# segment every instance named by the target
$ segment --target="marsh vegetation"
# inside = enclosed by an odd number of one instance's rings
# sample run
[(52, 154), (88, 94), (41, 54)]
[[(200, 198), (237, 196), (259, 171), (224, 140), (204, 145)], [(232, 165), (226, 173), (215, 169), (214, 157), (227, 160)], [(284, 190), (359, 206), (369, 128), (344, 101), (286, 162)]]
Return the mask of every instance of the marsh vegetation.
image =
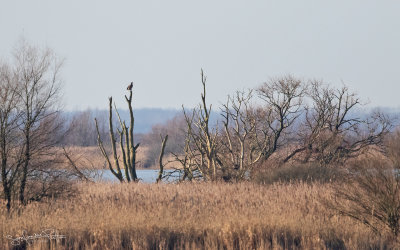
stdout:
[[(53, 249), (171, 249), (175, 248), (196, 249), (320, 249), (352, 249), (381, 248), (393, 246), (389, 234), (377, 235), (362, 223), (327, 208), (322, 204), (322, 200), (331, 201), (334, 197), (334, 192), (331, 184), (305, 183), (276, 183), (268, 186), (245, 182), (232, 184), (226, 183), (203, 183), (160, 184), (83, 184), (78, 184), (77, 197), (60, 200), (48, 200), (42, 203), (32, 203), (23, 208), (19, 206), (8, 215), (3, 206), (1, 214), (1, 234), (6, 235), (19, 235), (23, 227), (30, 236), (46, 228), (54, 228), (67, 237), (65, 240), (51, 242)], [(42, 243), (38, 242), (31, 249), (48, 248), (48, 242)], [(3, 237), (0, 241), (3, 246), (9, 247), (11, 242)]]
[[(57, 249), (335, 249), (386, 249), (399, 247), (400, 217), (400, 135), (393, 117), (379, 110), (363, 111), (363, 100), (345, 86), (337, 88), (318, 80), (306, 80), (287, 75), (270, 79), (257, 88), (234, 92), (220, 107), (214, 108), (207, 102), (207, 78), (202, 69), (199, 105), (193, 109), (184, 107), (181, 114), (164, 123), (153, 126), (149, 133), (139, 134), (134, 132), (135, 120), (132, 95), (134, 84), (129, 85), (125, 98), (128, 110), (125, 118), (110, 96), (108, 100), (108, 112), (82, 112), (70, 117), (64, 115), (58, 101), (61, 89), (61, 82), (58, 74), (62, 64), (50, 50), (42, 50), (23, 43), (16, 51), (14, 61), (0, 64), (0, 115), (1, 203), (0, 209), (1, 235), (0, 243), (4, 248)], [(137, 169), (149, 166), (160, 169), (156, 184), (145, 184), (138, 178)], [(108, 169), (117, 182), (110, 183), (95, 181), (99, 169)], [(64, 235), (56, 239), (37, 240), (46, 229), (54, 229)], [(180, 177), (168, 184), (162, 181), (172, 173)]]

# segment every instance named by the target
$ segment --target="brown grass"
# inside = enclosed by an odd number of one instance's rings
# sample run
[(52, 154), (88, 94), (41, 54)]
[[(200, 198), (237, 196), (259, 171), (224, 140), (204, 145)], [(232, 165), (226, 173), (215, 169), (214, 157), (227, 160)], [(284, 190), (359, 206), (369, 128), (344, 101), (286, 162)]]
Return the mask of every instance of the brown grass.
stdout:
[[(62, 242), (50, 241), (36, 242), (31, 249), (46, 249), (50, 247), (54, 249), (170, 249), (175, 248), (204, 249), (353, 249), (380, 248), (389, 244), (385, 236), (377, 237), (363, 225), (326, 209), (321, 203), (321, 199), (331, 199), (332, 191), (330, 185), (312, 184), (277, 184), (265, 186), (248, 183), (231, 184), (217, 183), (147, 184), (136, 183), (126, 184), (79, 184), (80, 193), (72, 199), (29, 204), (26, 208), (14, 209), (8, 217), (3, 205), (0, 210), (1, 235), (19, 236), (22, 230), (26, 230), (29, 235), (40, 233), (42, 229), (56, 229), (68, 238)], [(0, 243), (4, 250), (10, 247), (10, 241), (2, 236)]]

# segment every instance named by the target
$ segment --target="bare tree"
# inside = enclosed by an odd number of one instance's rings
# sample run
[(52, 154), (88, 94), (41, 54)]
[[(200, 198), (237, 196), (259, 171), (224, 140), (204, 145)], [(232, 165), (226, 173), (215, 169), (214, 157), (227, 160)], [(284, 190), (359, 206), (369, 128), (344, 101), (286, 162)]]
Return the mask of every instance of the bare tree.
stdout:
[(184, 164), (185, 173), (197, 171), (200, 172), (202, 177), (207, 180), (215, 180), (219, 177), (217, 171), (221, 169), (221, 162), (218, 155), (219, 146), (220, 147), (217, 128), (212, 128), (210, 123), (211, 107), (206, 104), (206, 83), (207, 79), (202, 69), (201, 71), (201, 78), (203, 89), (201, 96), (201, 102), (197, 108), (193, 109), (191, 116), (183, 109), (184, 114), (187, 126), (187, 134), (184, 159), (180, 158), (176, 159), (180, 162)]
[(18, 135), (16, 135), (16, 131), (19, 125), (19, 120), (21, 115), (19, 111), (18, 106), (20, 99), (18, 99), (18, 86), (16, 83), (16, 77), (10, 68), (7, 64), (2, 64), (0, 67), (0, 146), (1, 168), (1, 179), (3, 187), (4, 198), (6, 201), (7, 210), (9, 211), (11, 206), (12, 192), (18, 177), (18, 174), (22, 164), (22, 150), (20, 150), (20, 143), (18, 140)]
[(45, 196), (58, 195), (67, 190), (69, 177), (67, 172), (57, 169), (58, 163), (55, 146), (61, 139), (63, 123), (59, 116), (60, 91), (61, 85), (59, 73), (62, 64), (50, 49), (41, 49), (28, 45), (24, 40), (16, 48), (12, 63), (2, 63), (0, 71), (0, 152), (2, 163), (1, 168), (1, 174), (4, 196), (7, 201), (7, 208), (10, 209), (12, 199), (17, 199), (23, 204), (30, 200), (39, 200)]
[(326, 85), (319, 81), (311, 81), (308, 90), (307, 94), (311, 101), (311, 106), (305, 108), (306, 112), (304, 121), (300, 127), (299, 138), (300, 142), (298, 147), (287, 156), (284, 160), (285, 162), (298, 155), (302, 155), (302, 162), (313, 161), (317, 161), (322, 164), (326, 165), (335, 162), (342, 162), (360, 155), (365, 149), (371, 149), (371, 146), (377, 146), (376, 148), (383, 146), (383, 140), (385, 136), (389, 131), (391, 127), (391, 122), (389, 118), (380, 112), (375, 112), (367, 118), (361, 118), (355, 112), (361, 104), (359, 99), (356, 94), (350, 92), (346, 86), (339, 89), (334, 89)]
[(225, 166), (224, 170), (237, 179), (242, 179), (245, 177), (245, 173), (250, 170), (255, 164), (261, 160), (264, 152), (265, 146), (261, 146), (254, 142), (257, 137), (257, 125), (260, 121), (257, 113), (251, 102), (253, 95), (253, 91), (249, 90), (248, 92), (242, 91), (237, 91), (233, 97), (228, 96), (227, 103), (223, 105), (222, 110), (224, 133), (221, 137), (223, 148), (221, 157), (223, 160)]
[[(210, 125), (211, 106), (206, 104), (206, 78), (202, 70), (201, 75), (203, 89), (200, 105), (189, 113), (183, 108), (187, 129), (183, 158), (176, 154), (176, 159), (183, 167), (183, 178), (191, 179), (198, 176), (206, 180), (229, 179), (233, 177), (237, 179), (244, 179), (246, 175), (257, 163), (266, 162), (273, 156), (281, 163), (293, 159), (300, 160), (304, 162), (315, 161), (323, 165), (340, 162), (356, 157), (373, 148), (383, 150), (383, 140), (391, 127), (391, 120), (382, 113), (377, 112), (366, 118), (357, 117), (354, 112), (360, 104), (359, 98), (345, 87), (336, 90), (317, 81), (310, 81), (307, 85), (301, 80), (289, 75), (273, 79), (265, 83), (256, 90), (257, 96), (263, 101), (261, 105), (253, 105), (253, 91), (243, 92), (238, 91), (234, 96), (229, 96), (227, 102), (222, 107), (222, 118), (223, 130)], [(282, 155), (284, 151), (288, 152), (287, 156)]]
[(257, 108), (250, 103), (253, 96), (252, 91), (247, 92), (238, 92), (232, 97), (228, 97), (228, 101), (222, 108), (223, 126), (224, 130), (220, 131), (217, 126), (213, 128), (210, 124), (211, 107), (206, 105), (206, 78), (202, 70), (201, 75), (203, 87), (200, 105), (189, 114), (184, 110), (187, 127), (187, 135), (183, 158), (177, 158), (183, 167), (185, 172), (184, 177), (193, 176), (193, 173), (199, 172), (204, 179), (216, 180), (221, 178), (228, 181), (233, 177), (237, 179), (243, 179), (248, 171), (259, 161), (265, 161), (282, 146), (286, 130), (292, 126), (301, 114), (302, 102), (305, 93), (305, 89), (301, 81), (291, 76), (273, 79), (256, 90), (258, 95), (266, 104)]
[[(126, 181), (137, 181), (138, 179), (136, 172), (136, 155), (138, 148), (140, 144), (134, 144), (134, 119), (132, 105), (132, 89), (129, 90), (130, 94), (129, 97), (125, 96), (128, 105), (130, 116), (130, 123), (128, 127), (124, 120), (123, 122), (116, 108), (116, 113), (118, 117), (120, 125), (120, 128), (117, 128), (118, 133), (120, 138), (119, 144), (122, 156), (122, 161), (124, 168)], [(113, 112), (113, 106), (112, 96), (109, 99), (109, 128), (110, 140), (112, 149), (112, 153), (114, 161), (114, 167), (104, 146), (99, 129), (99, 125), (96, 118), (95, 123), (98, 136), (98, 144), (101, 151), (107, 163), (109, 168), (112, 173), (120, 182), (124, 182), (124, 176), (121, 170), (118, 153), (116, 136), (114, 130), (113, 120), (112, 116)]]
[[(20, 110), (21, 108), (22, 133), (24, 137), (24, 163), (22, 169), (21, 177), (19, 181), (20, 183), (19, 199), (21, 203), (25, 203), (25, 189), (32, 156), (35, 150), (36, 153), (43, 152), (48, 148), (54, 146), (54, 141), (48, 141), (49, 137), (43, 136), (43, 133), (52, 133), (51, 128), (43, 129), (40, 126), (43, 121), (49, 124), (54, 121), (59, 109), (61, 82), (59, 75), (62, 64), (50, 49), (39, 49), (29, 45), (23, 40), (14, 54), (16, 66), (15, 70), (20, 87), (18, 93), (21, 103)], [(58, 127), (59, 125), (52, 123), (52, 125)], [(35, 140), (34, 144), (31, 143)]]
[(258, 94), (261, 99), (265, 101), (266, 105), (258, 112), (263, 124), (260, 125), (259, 132), (256, 139), (258, 143), (263, 150), (263, 157), (266, 160), (281, 147), (284, 135), (287, 130), (294, 125), (296, 121), (302, 113), (303, 101), (306, 89), (301, 80), (289, 75), (283, 77), (270, 80), (257, 89)]

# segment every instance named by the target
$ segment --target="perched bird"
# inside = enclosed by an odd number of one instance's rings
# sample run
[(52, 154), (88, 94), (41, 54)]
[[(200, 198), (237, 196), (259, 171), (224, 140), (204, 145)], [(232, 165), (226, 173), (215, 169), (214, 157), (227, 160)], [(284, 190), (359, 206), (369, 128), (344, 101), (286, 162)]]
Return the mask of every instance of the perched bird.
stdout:
[(133, 84), (133, 82), (131, 82), (131, 83), (127, 88), (127, 90), (132, 90)]

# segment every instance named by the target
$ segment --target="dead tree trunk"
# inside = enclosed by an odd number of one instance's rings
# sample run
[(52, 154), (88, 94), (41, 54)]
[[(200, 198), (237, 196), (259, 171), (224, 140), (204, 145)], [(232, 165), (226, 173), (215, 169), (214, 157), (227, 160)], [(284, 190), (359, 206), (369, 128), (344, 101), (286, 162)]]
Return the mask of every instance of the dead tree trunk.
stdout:
[(163, 159), (166, 143), (168, 139), (168, 135), (166, 135), (163, 139), (162, 141), (161, 150), (159, 158), (159, 169), (160, 167), (158, 177), (156, 181), (157, 183), (161, 181), (164, 169), (164, 166), (162, 161)]
[(179, 162), (184, 166), (185, 173), (184, 178), (186, 177), (187, 170), (192, 173), (195, 172), (201, 172), (201, 177), (205, 180), (216, 180), (219, 178), (218, 173), (222, 168), (222, 163), (218, 158), (218, 151), (220, 146), (218, 135), (218, 127), (210, 127), (211, 104), (209, 107), (206, 102), (206, 77), (201, 69), (201, 78), (203, 87), (203, 91), (201, 94), (201, 102), (197, 108), (193, 109), (191, 117), (187, 114), (184, 108), (183, 109), (187, 127), (187, 134), (184, 159), (176, 157)]
[(111, 172), (120, 182), (124, 181), (121, 170), (119, 166), (118, 157), (116, 149), (116, 143), (113, 129), (112, 112), (112, 97), (110, 97), (109, 100), (109, 127), (110, 139), (113, 151), (113, 155), (115, 164), (115, 170), (108, 155), (103, 144), (103, 142), (101, 138), (98, 126), (98, 123), (96, 117), (95, 120), (96, 129), (98, 136), (98, 145), (106, 161)]
[[(124, 168), (125, 179), (121, 170), (119, 158), (117, 148), (117, 144), (113, 127), (112, 110), (112, 97), (109, 98), (109, 125), (110, 139), (114, 161), (114, 165), (112, 164), (103, 144), (98, 126), (97, 119), (95, 119), (96, 130), (98, 137), (98, 145), (106, 161), (111, 172), (120, 182), (124, 182), (124, 178), (127, 182), (133, 181), (137, 181), (138, 179), (136, 172), (136, 156), (137, 150), (140, 144), (134, 145), (134, 136), (133, 132), (134, 124), (134, 120), (132, 104), (132, 90), (130, 90), (130, 94), (129, 99), (126, 95), (125, 97), (128, 104), (130, 115), (130, 125), (131, 126), (127, 127), (125, 121), (122, 120), (118, 112), (117, 108), (115, 108), (116, 113), (118, 117), (120, 125), (120, 129), (117, 129), (120, 139), (119, 145), (120, 145), (122, 157), (122, 163)], [(123, 144), (125, 139), (125, 145)]]
[[(126, 95), (125, 98), (128, 104), (130, 117), (130, 124), (129, 128), (125, 130), (126, 136), (126, 140), (129, 141), (129, 145), (127, 142), (127, 152), (129, 151), (128, 164), (129, 165), (125, 167), (129, 167), (131, 178), (135, 182), (138, 178), (136, 172), (136, 156), (137, 150), (140, 144), (139, 143), (135, 145), (134, 142), (134, 132), (133, 134), (134, 128), (134, 118), (132, 104), (132, 90), (130, 90), (130, 92), (129, 99)], [(129, 130), (129, 134), (128, 135), (128, 130)], [(124, 127), (126, 127), (125, 124)]]

